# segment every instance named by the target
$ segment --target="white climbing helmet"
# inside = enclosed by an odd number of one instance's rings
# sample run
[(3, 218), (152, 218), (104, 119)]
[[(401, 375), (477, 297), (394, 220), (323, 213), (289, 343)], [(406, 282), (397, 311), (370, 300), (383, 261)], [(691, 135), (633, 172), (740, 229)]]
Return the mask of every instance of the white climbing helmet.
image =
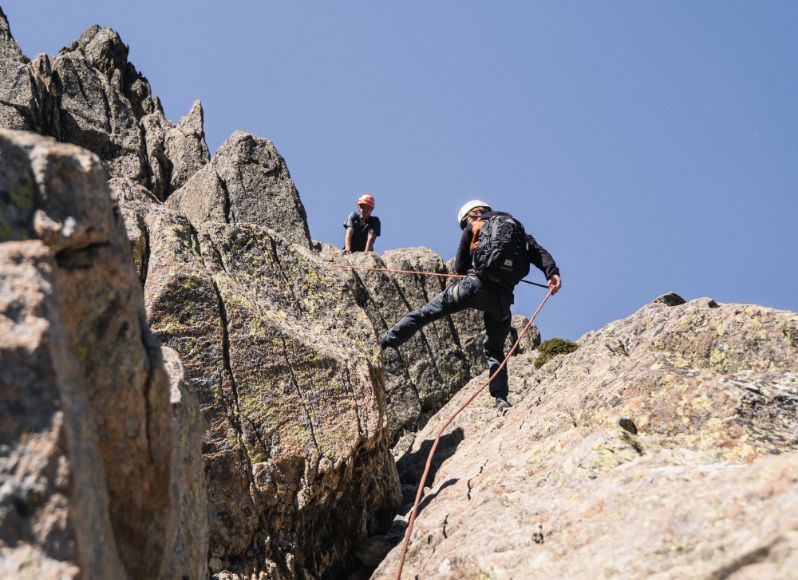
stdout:
[(466, 202), (460, 209), (457, 216), (458, 223), (462, 229), (464, 227), (463, 222), (469, 212), (476, 208), (480, 207), (484, 207), (490, 210), (490, 206), (485, 202), (477, 199)]

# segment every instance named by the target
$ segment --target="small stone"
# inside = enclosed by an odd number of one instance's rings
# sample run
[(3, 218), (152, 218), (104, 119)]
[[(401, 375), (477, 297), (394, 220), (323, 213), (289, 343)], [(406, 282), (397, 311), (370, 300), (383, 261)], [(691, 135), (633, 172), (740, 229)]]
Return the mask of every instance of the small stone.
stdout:
[(628, 432), (634, 435), (638, 435), (638, 430), (635, 424), (632, 419), (628, 418), (621, 418), (618, 422), (619, 426)]
[(681, 305), (686, 303), (685, 299), (680, 296), (674, 292), (669, 292), (658, 297), (653, 300), (652, 303), (657, 304), (663, 304), (667, 306), (676, 306)]

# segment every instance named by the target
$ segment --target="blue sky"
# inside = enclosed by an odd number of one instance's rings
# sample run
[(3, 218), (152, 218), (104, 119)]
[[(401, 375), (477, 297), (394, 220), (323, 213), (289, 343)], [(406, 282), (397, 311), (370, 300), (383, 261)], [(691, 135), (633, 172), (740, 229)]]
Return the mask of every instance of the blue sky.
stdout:
[[(175, 123), (198, 98), (204, 103), (207, 142), (213, 152), (237, 128), (271, 139), (286, 159), (307, 210), (313, 238), (340, 245), (343, 221), (360, 192), (373, 192), (384, 228), (376, 250), (423, 245), (451, 258), (459, 237), (455, 212), (467, 199), (480, 198), (517, 216), (560, 263), (564, 287), (538, 318), (543, 336), (572, 338), (629, 314), (661, 293), (674, 290), (688, 299), (709, 295), (717, 300), (798, 310), (798, 74), (798, 3), (785, 1), (604, 1), (494, 2), (454, 1), (151, 2), (13, 0), (2, 2), (14, 35), (27, 55), (54, 54), (94, 22), (115, 29), (130, 46), (130, 60), (147, 78)], [(545, 291), (523, 286), (517, 290), (515, 312), (530, 314)]]

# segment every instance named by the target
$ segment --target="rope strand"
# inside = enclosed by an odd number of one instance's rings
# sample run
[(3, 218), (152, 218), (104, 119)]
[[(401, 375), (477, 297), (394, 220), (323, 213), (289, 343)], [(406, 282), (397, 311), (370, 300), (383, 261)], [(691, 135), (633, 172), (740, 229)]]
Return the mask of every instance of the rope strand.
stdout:
[[(380, 268), (357, 266), (332, 263), (328, 263), (329, 267), (340, 269), (346, 269), (372, 271), (376, 271), (392, 273), (419, 275), (453, 278), (464, 278), (466, 275), (437, 273), (433, 272), (417, 271), (397, 269)], [(524, 279), (519, 281), (521, 282), (547, 289), (549, 288), (547, 285), (538, 283)]]

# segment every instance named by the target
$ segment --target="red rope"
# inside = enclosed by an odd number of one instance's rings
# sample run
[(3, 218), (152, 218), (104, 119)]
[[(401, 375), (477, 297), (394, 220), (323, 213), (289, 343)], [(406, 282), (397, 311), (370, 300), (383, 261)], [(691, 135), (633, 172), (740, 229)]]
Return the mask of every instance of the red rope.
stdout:
[[(406, 274), (410, 274), (432, 276), (452, 278), (464, 278), (465, 275), (438, 273), (432, 272), (416, 271), (396, 269), (380, 268), (358, 266), (354, 266), (346, 264), (338, 264), (329, 262), (326, 264), (333, 268), (342, 269), (363, 270)], [(520, 282), (548, 289), (547, 285), (523, 279)]]
[(520, 334), (502, 363), (483, 385), (468, 398), (445, 422), (439, 430), (428, 456), (425, 469), (421, 478), (402, 547), (401, 557), (396, 576), (396, 580), (400, 580), (405, 559), (416, 516), (417, 509), (423, 492), (424, 484), (428, 475), (431, 465), (433, 456), (443, 432), (460, 412), (488, 385), (489, 385), (507, 363), (509, 357), (513, 354), (523, 337), (529, 329), (533, 321), (548, 299), (552, 294), (551, 289), (547, 294), (536, 309)]
[(349, 264), (340, 264), (330, 263), (329, 266), (334, 268), (360, 270), (387, 272), (394, 273), (411, 274), (443, 277), (456, 278), (461, 278), (466, 277), (463, 275), (438, 273), (406, 270), (382, 268), (365, 267), (348, 265)]

